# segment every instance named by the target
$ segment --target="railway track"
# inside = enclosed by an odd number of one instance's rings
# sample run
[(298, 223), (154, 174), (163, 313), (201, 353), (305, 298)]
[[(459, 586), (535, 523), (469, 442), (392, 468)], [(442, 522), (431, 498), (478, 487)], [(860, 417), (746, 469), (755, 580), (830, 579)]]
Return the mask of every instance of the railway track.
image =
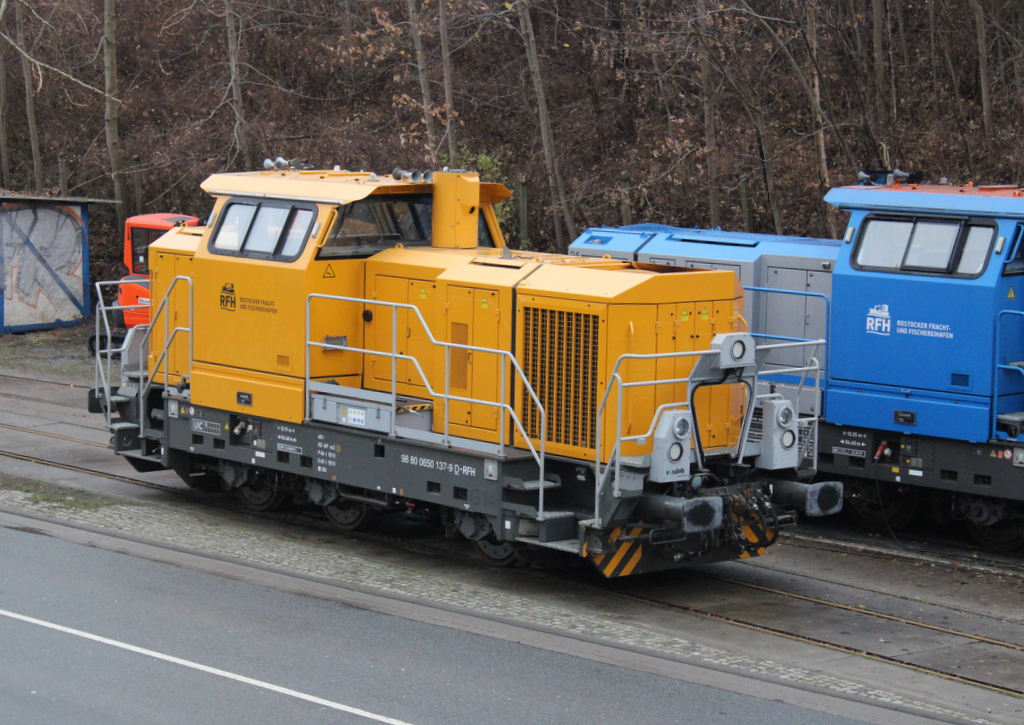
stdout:
[(42, 384), (60, 387), (87, 390), (91, 386), (76, 383), (72, 383), (64, 381), (58, 381), (15, 375), (4, 373), (0, 373), (0, 380), (11, 380), (24, 383)]
[[(1001, 684), (957, 673), (952, 666), (942, 667), (925, 665), (908, 659), (885, 654), (866, 647), (855, 646), (773, 625), (750, 618), (733, 616), (703, 608), (676, 603), (653, 597), (636, 594), (616, 593), (621, 597), (653, 606), (681, 612), (701, 618), (752, 631), (860, 657), (922, 673), (937, 676), (950, 681), (981, 688), (1000, 694), (1024, 699), (1024, 688)], [(858, 606), (807, 596), (792, 592), (719, 577), (709, 577), (734, 586), (754, 589), (786, 598), (797, 599), (822, 607), (843, 611), (859, 617), (875, 618), (905, 627), (924, 630), (1009, 651), (1019, 663), (1017, 673), (1024, 664), (1024, 644), (913, 620)]]
[[(201, 497), (201, 493), (190, 490), (146, 481), (121, 475), (66, 463), (58, 462), (22, 454), (7, 450), (0, 449), (0, 456), (29, 463), (48, 466), (54, 468), (95, 476), (152, 489), (170, 492), (181, 495)], [(69, 438), (62, 436), (52, 436), (67, 440)], [(5, 428), (10, 426), (0, 426)]]
[[(716, 611), (714, 607), (693, 606), (629, 590), (611, 591), (608, 587), (594, 584), (592, 579), (580, 583), (616, 597), (669, 611), (673, 611), (735, 627), (892, 665), (1017, 698), (1024, 698), (1024, 688), (955, 672), (955, 666), (923, 664), (860, 644), (852, 644), (795, 627), (780, 626), (758, 618), (756, 609), (752, 608), (743, 616)], [(1024, 643), (1003, 637), (915, 620), (880, 610), (805, 594), (795, 590), (742, 581), (701, 571), (698, 575), (724, 586), (740, 588), (818, 608), (825, 608), (862, 621), (868, 618), (885, 622), (889, 626), (921, 631), (999, 650), (1024, 667)], [(137, 486), (200, 499), (215, 498), (202, 492), (157, 483), (83, 466), (60, 462), (0, 448), (0, 456), (22, 461), (101, 477)], [(1024, 579), (1024, 568), (969, 560), (952, 562), (934, 558), (933, 564), (970, 569)], [(421, 536), (413, 539), (363, 534), (366, 538), (392, 542), (432, 556), (453, 554), (450, 547), (437, 546)], [(107, 447), (103, 443), (10, 424), (0, 424), (1, 429), (93, 447)], [(839, 540), (829, 540), (817, 537), (795, 537), (792, 545), (823, 549), (856, 550), (856, 545)], [(293, 514), (263, 514), (269, 518), (301, 524), (313, 523), (313, 515)], [(863, 551), (864, 556), (883, 556), (890, 559), (906, 558), (906, 553), (898, 550), (884, 551)], [(526, 570), (530, 573), (564, 584), (563, 571), (557, 576), (539, 570)], [(316, 516), (318, 528), (325, 525), (322, 519)]]
[[(42, 379), (5, 373), (0, 375), (0, 381), (10, 381), (16, 384), (26, 385), (24, 384), (47, 386), (51, 388), (61, 388), (85, 392), (90, 386), (74, 383)], [(56, 400), (52, 398), (34, 396), (0, 390), (0, 399), (44, 404), (81, 410), (84, 406), (84, 402), (65, 400)]]
[(0, 398), (12, 400), (39, 403), (75, 409), (80, 409), (82, 405), (63, 401), (55, 401), (43, 398), (22, 395), (4, 392), (0, 391)]

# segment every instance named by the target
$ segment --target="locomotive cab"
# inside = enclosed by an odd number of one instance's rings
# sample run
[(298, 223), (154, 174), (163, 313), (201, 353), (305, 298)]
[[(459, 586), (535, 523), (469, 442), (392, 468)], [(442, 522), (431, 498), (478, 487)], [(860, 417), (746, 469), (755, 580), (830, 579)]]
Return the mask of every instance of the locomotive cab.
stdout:
[(882, 531), (906, 524), (918, 509), (939, 520), (960, 519), (974, 538), (989, 549), (1010, 550), (1024, 545), (1024, 493), (1019, 480), (1024, 458), (1021, 422), (1024, 416), (1024, 304), (1021, 294), (1023, 207), (1017, 186), (927, 185), (895, 182), (832, 189), (825, 200), (851, 214), (835, 273), (830, 368), (821, 450), (826, 452), (823, 468), (846, 478), (851, 512), (862, 525)]
[(832, 190), (825, 199), (852, 213), (834, 282), (832, 361), (830, 373), (828, 420), (837, 424), (857, 424), (911, 434), (984, 442), (993, 437), (992, 423), (997, 415), (1024, 410), (1024, 376), (1000, 371), (991, 364), (998, 340), (1001, 357), (1008, 362), (1024, 359), (1024, 338), (1014, 317), (1024, 309), (1014, 290), (1015, 276), (1008, 264), (1018, 242), (1019, 212), (1010, 212), (1020, 201), (1003, 188), (906, 185), (899, 187), (852, 187)]

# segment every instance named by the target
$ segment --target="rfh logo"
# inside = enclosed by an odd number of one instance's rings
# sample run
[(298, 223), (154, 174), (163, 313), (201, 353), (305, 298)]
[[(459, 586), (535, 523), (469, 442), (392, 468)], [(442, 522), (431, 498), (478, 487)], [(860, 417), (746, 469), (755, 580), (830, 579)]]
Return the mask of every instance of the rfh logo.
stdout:
[(236, 302), (235, 291), (233, 283), (227, 283), (222, 286), (220, 297), (220, 307), (222, 310), (235, 311), (236, 307)]
[(891, 320), (888, 305), (883, 304), (874, 306), (868, 311), (866, 321), (866, 329), (868, 333), (886, 336), (890, 335), (891, 331)]

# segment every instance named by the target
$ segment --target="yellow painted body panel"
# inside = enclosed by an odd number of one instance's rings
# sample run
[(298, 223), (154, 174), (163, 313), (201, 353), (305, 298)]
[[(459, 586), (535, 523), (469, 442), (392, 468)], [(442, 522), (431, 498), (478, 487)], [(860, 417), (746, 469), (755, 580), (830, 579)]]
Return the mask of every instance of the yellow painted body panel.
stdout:
[[(306, 300), (309, 293), (362, 298), (365, 261), (358, 259), (315, 259), (317, 244), (327, 228), (334, 210), (322, 206), (318, 214), (319, 236), (308, 240), (299, 258), (291, 262), (256, 259), (216, 253), (207, 248), (206, 236), (195, 253), (194, 270), (196, 309), (194, 355), (197, 364), (192, 376), (192, 400), (201, 405), (221, 405), (223, 376), (212, 372), (219, 366), (233, 369), (238, 376), (253, 373), (281, 376), (281, 380), (274, 384), (290, 390), (302, 387), (306, 369)], [(314, 299), (310, 340), (323, 341), (330, 337), (346, 336), (349, 346), (362, 347), (362, 303)], [(346, 378), (346, 384), (359, 386), (362, 361), (358, 353), (310, 348), (310, 377), (315, 378)], [(305, 408), (300, 397), (274, 394), (254, 398), (249, 413), (289, 421), (301, 420)]]
[(478, 231), (478, 212), (480, 205), (480, 188), (478, 175), (474, 173), (436, 173), (433, 181), (434, 207), (432, 220), (433, 226), (433, 246), (463, 249), (470, 249), (477, 247)]
[[(192, 328), (189, 300), (191, 294), (190, 285), (183, 281), (173, 282), (179, 276), (191, 278), (193, 269), (193, 255), (186, 253), (155, 251), (150, 252), (151, 276), (150, 284), (151, 304), (150, 353), (148, 365), (154, 381), (169, 385), (176, 385), (189, 371), (191, 333), (181, 331), (174, 333), (175, 328)], [(167, 294), (172, 284), (174, 289), (168, 304), (156, 315), (159, 304)]]
[[(517, 354), (527, 368), (534, 364), (527, 347), (539, 333), (528, 331), (529, 310), (550, 309), (567, 314), (547, 323), (542, 319), (540, 336), (553, 335), (558, 338), (556, 354), (547, 352), (533, 378), (543, 386), (555, 383), (560, 389), (545, 395), (549, 452), (594, 461), (596, 441), (596, 415), (620, 354), (648, 354), (707, 350), (714, 334), (742, 329), (742, 289), (731, 272), (696, 270), (667, 273), (656, 268), (608, 266), (603, 270), (545, 264), (519, 286), (517, 313)], [(694, 411), (705, 447), (709, 450), (737, 444), (743, 391), (736, 386), (717, 386), (696, 392)], [(685, 384), (667, 384), (626, 389), (622, 396), (622, 436), (640, 435), (648, 431), (657, 406), (687, 401)], [(681, 358), (665, 360), (626, 360), (618, 371), (625, 383), (687, 376), (694, 362)], [(612, 388), (602, 418), (602, 458), (606, 461), (615, 443), (618, 414), (618, 388)], [(594, 320), (597, 351), (584, 350), (578, 339), (589, 330), (589, 319)], [(651, 452), (650, 442), (645, 445), (625, 443), (621, 454), (635, 457)], [(569, 339), (558, 330), (545, 333), (552, 326), (574, 325)], [(528, 416), (521, 390), (516, 408)], [(549, 360), (564, 360), (565, 371), (557, 368)], [(535, 424), (530, 437), (539, 439), (539, 429)], [(587, 363), (589, 370), (579, 369), (580, 360)], [(582, 374), (588, 382), (581, 386)]]
[[(193, 369), (192, 400), (196, 404), (247, 415), (267, 416), (278, 420), (295, 423), (304, 422), (304, 380), (300, 378), (196, 362)], [(273, 411), (272, 415), (263, 411)]]
[[(386, 250), (366, 260), (366, 293), (368, 299), (392, 303), (410, 304), (419, 309), (432, 335), (438, 340), (444, 340), (441, 330), (443, 326), (438, 319), (440, 309), (437, 300), (437, 277), (450, 267), (468, 264), (472, 261), (474, 250), (413, 248)], [(430, 344), (427, 331), (415, 313), (407, 309), (397, 309), (384, 305), (366, 305), (373, 318), (363, 324), (367, 349), (378, 350), (389, 355), (394, 351), (406, 355), (415, 355), (423, 375), (408, 361), (398, 361), (397, 392), (402, 395), (427, 398), (427, 382), (436, 389), (443, 390), (443, 366), (438, 373), (435, 368), (437, 347)], [(362, 361), (366, 387), (385, 392), (392, 391), (392, 361), (388, 356), (366, 355)], [(397, 317), (397, 338), (392, 337), (393, 321)]]
[[(205, 191), (222, 199), (232, 196), (243, 196), (303, 200), (339, 204), (350, 203), (364, 198), (375, 192), (386, 191), (397, 183), (390, 177), (361, 172), (305, 171), (286, 170), (215, 174), (206, 179), (201, 185)], [(429, 185), (401, 183), (401, 193), (429, 191)]]

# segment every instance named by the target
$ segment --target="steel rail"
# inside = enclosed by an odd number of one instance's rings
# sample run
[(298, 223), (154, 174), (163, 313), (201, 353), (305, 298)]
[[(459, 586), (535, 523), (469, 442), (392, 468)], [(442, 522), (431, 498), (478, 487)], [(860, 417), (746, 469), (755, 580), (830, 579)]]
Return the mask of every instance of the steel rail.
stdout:
[[(786, 630), (704, 610), (694, 607), (666, 602), (647, 597), (619, 593), (625, 598), (669, 609), (681, 611), (686, 613), (750, 630), (824, 648), (830, 650), (858, 656), (926, 674), (934, 675), (947, 680), (977, 687), (1001, 694), (1024, 699), (1024, 689), (1018, 689), (995, 684), (932, 667), (911, 662), (865, 649), (836, 643), (816, 637), (790, 632)], [(961, 633), (962, 637), (973, 639), (972, 635)]]

